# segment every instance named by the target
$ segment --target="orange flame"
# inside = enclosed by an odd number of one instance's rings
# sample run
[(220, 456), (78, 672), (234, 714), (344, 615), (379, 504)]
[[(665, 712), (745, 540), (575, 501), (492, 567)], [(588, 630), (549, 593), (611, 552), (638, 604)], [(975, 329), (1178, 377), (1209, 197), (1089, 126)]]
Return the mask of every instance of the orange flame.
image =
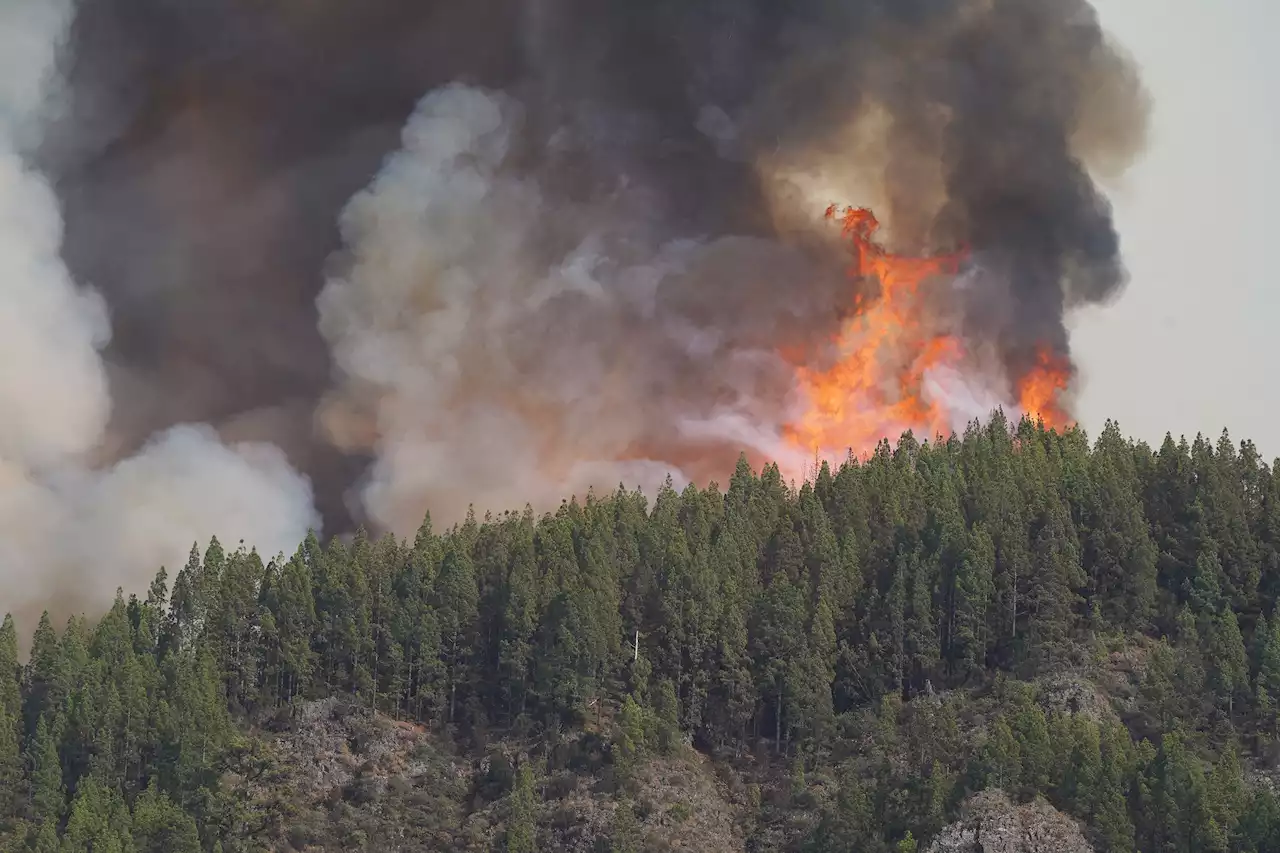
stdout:
[(1063, 429), (1071, 423), (1071, 419), (1064, 409), (1061, 398), (1068, 388), (1071, 374), (1069, 366), (1046, 347), (1038, 349), (1036, 366), (1017, 383), (1018, 406), (1032, 421), (1039, 420), (1048, 428)]
[[(797, 365), (797, 382), (808, 406), (801, 416), (783, 429), (785, 438), (793, 445), (815, 453), (836, 450), (865, 455), (883, 438), (893, 439), (909, 429), (926, 438), (951, 433), (953, 417), (942, 400), (928, 398), (924, 387), (927, 374), (938, 367), (962, 368), (966, 356), (960, 340), (932, 326), (919, 293), (920, 285), (934, 276), (955, 274), (967, 252), (931, 257), (915, 257), (891, 253), (873, 239), (880, 224), (870, 209), (848, 207), (840, 214), (834, 204), (826, 212), (827, 219), (841, 218), (843, 235), (850, 241), (855, 259), (850, 273), (856, 280), (876, 280), (880, 289), (874, 299), (855, 298), (853, 316), (843, 324), (836, 342), (841, 358), (831, 367), (820, 370)], [(1016, 384), (1018, 407), (1049, 426), (1062, 426), (1068, 421), (1058, 398), (1067, 386), (1070, 371), (1044, 348), (1036, 368)]]

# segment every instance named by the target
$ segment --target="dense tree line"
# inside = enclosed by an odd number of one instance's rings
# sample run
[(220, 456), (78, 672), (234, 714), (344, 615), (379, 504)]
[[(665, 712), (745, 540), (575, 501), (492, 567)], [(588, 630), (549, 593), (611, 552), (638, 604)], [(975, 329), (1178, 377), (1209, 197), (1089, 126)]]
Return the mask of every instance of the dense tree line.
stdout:
[[(221, 777), (251, 751), (250, 728), (304, 699), (340, 693), (390, 716), (426, 723), (460, 740), (498, 731), (516, 738), (613, 717), (613, 760), (621, 768), (647, 750), (677, 750), (681, 737), (725, 760), (761, 749), (792, 774), (797, 805), (806, 799), (805, 773), (833, 772), (840, 784), (804, 843), (812, 850), (885, 849), (926, 839), (947, 821), (966, 792), (996, 785), (1024, 798), (1039, 794), (1087, 822), (1101, 848), (1118, 851), (1280, 850), (1280, 803), (1242, 769), (1272, 756), (1280, 729), (1280, 465), (1266, 466), (1251, 443), (1166, 440), (1158, 450), (1124, 438), (1113, 423), (1091, 444), (1079, 429), (1060, 434), (998, 415), (958, 436), (921, 444), (909, 434), (794, 488), (771, 466), (756, 474), (743, 459), (725, 486), (663, 488), (653, 502), (628, 489), (566, 502), (553, 514), (509, 513), (436, 531), (427, 518), (412, 543), (364, 536), (323, 544), (312, 535), (292, 555), (265, 562), (254, 551), (212, 543), (170, 578), (162, 569), (145, 596), (121, 597), (101, 621), (40, 622), (22, 666), (12, 619), (0, 627), (0, 830), (15, 850), (176, 852), (253, 849)], [(1045, 710), (1030, 683), (1040, 674), (1085, 668), (1106, 648), (1126, 650), (1141, 661), (1141, 689), (1122, 716), (1113, 720)], [(962, 717), (981, 737), (961, 737)], [(532, 849), (523, 829), (512, 849)], [(530, 797), (527, 777), (512, 796)]]

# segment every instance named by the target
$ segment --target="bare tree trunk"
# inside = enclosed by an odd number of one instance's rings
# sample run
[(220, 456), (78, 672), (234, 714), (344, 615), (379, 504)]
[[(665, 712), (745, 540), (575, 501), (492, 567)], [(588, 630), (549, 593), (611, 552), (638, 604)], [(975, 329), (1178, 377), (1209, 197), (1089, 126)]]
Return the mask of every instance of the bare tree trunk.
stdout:
[(780, 686), (777, 692), (775, 719), (775, 753), (781, 752), (781, 729), (782, 711), (783, 693)]

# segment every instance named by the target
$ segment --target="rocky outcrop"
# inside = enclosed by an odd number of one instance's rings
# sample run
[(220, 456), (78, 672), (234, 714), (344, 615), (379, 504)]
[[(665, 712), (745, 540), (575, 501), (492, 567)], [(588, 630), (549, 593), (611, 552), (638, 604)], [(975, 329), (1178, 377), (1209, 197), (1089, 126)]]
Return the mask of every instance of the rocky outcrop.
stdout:
[(964, 805), (962, 819), (944, 828), (928, 849), (929, 853), (1093, 853), (1077, 822), (1042, 801), (1021, 805), (1013, 804), (1003, 792), (987, 791), (975, 795)]
[(1106, 694), (1087, 678), (1079, 673), (1061, 672), (1039, 679), (1040, 701), (1045, 710), (1062, 714), (1079, 715), (1095, 722), (1114, 722), (1119, 719)]
[(671, 757), (652, 756), (638, 766), (629, 797), (620, 797), (603, 738), (583, 732), (565, 736), (529, 759), (526, 743), (497, 741), (487, 744), (485, 754), (460, 752), (452, 742), (419, 726), (393, 720), (356, 704), (329, 699), (298, 703), (274, 716), (256, 747), (254, 778), (231, 779), (245, 805), (244, 835), (283, 853), (343, 853), (360, 849), (377, 853), (423, 853), (446, 850), (456, 853), (485, 853), (500, 848), (510, 811), (508, 799), (517, 761), (534, 761), (535, 815), (540, 849), (577, 853), (592, 853), (607, 848), (619, 820), (617, 808), (631, 808), (637, 850), (742, 853), (745, 843), (738, 807), (709, 759), (688, 748)]

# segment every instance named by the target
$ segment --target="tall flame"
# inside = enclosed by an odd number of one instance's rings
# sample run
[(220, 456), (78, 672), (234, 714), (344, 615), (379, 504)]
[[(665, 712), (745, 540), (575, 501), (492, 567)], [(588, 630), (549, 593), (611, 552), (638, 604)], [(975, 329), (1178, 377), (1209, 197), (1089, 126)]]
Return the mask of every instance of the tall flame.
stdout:
[(1019, 408), (1032, 419), (1042, 421), (1046, 427), (1061, 429), (1069, 425), (1071, 420), (1064, 407), (1061, 398), (1068, 389), (1071, 375), (1070, 366), (1061, 358), (1052, 353), (1046, 346), (1038, 349), (1036, 366), (1017, 383), (1017, 400)]
[[(843, 324), (836, 342), (839, 359), (827, 369), (796, 366), (797, 382), (806, 408), (783, 432), (792, 445), (816, 453), (831, 451), (869, 453), (882, 438), (894, 438), (909, 429), (926, 438), (951, 433), (956, 418), (942, 394), (931, 393), (927, 379), (947, 369), (962, 375), (966, 366), (966, 352), (960, 339), (945, 332), (928, 315), (920, 285), (937, 276), (954, 276), (968, 253), (964, 251), (927, 258), (891, 253), (874, 239), (880, 223), (870, 209), (847, 207), (840, 212), (834, 204), (826, 210), (826, 218), (841, 220), (843, 236), (850, 241), (854, 262), (849, 273), (856, 281), (878, 283), (878, 292), (871, 298), (856, 297), (854, 314)], [(1015, 382), (1008, 401), (1048, 427), (1062, 428), (1070, 422), (1060, 398), (1069, 385), (1070, 368), (1047, 348), (1040, 348), (1035, 368)]]

